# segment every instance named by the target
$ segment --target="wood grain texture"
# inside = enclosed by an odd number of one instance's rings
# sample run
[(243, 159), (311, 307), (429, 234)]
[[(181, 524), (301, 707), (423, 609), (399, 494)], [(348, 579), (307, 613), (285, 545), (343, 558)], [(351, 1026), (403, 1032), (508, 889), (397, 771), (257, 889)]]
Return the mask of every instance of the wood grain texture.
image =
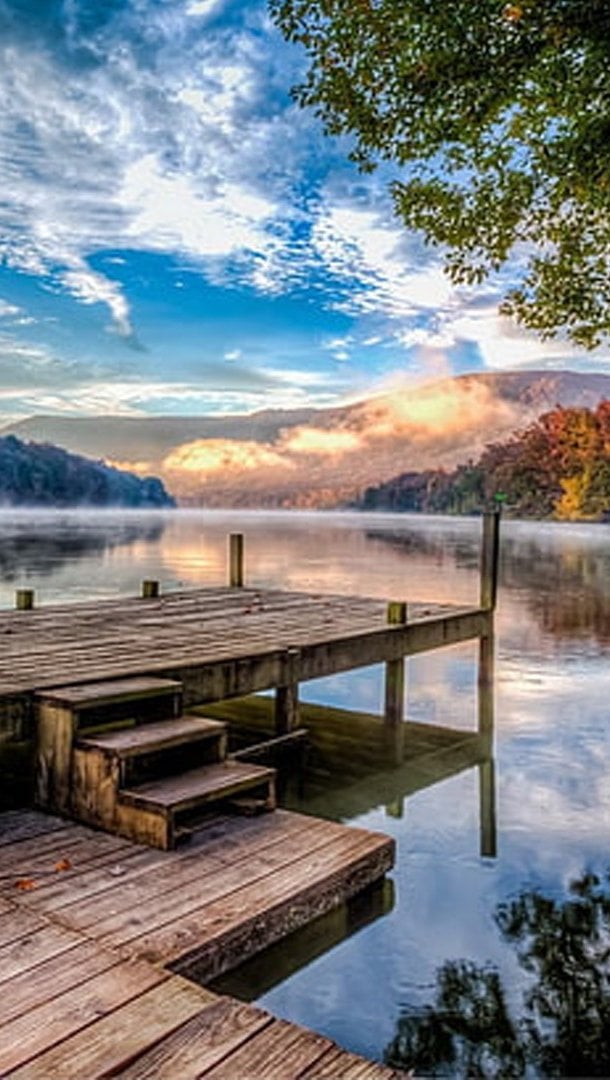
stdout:
[[(388, 841), (373, 834), (285, 812), (250, 821), (226, 816), (199, 834), (188, 848), (173, 852), (146, 850), (80, 825), (52, 819), (50, 830), (42, 814), (9, 814), (3, 824), (2, 854), (14, 868), (41, 857), (35, 844), (43, 845), (44, 865), (61, 858), (66, 848), (83, 854), (83, 863), (42, 878), (36, 888), (22, 892), (8, 886), (0, 904), (0, 1075), (20, 1080), (95, 1080), (114, 1075), (128, 1079), (209, 1077), (213, 1080), (290, 1080), (302, 1076), (347, 1077), (351, 1080), (388, 1080), (397, 1074), (347, 1053), (323, 1037), (270, 1016), (258, 1008), (215, 995), (140, 957), (147, 925), (176, 948), (172, 910), (181, 910), (186, 946), (193, 947), (192, 931), (205, 928), (215, 948), (232, 937), (240, 949), (231, 962), (244, 957), (244, 940), (253, 949), (265, 944), (265, 924), (281, 935), (293, 920), (284, 901), (309, 918), (316, 908), (312, 893), (324, 894), (335, 903), (366, 874), (379, 871), (379, 857), (388, 858)], [(128, 928), (135, 909), (143, 916), (131, 945), (124, 932), (108, 933), (109, 926)], [(87, 858), (82, 844), (88, 837), (92, 850)]]
[[(190, 700), (219, 700), (225, 691), (246, 693), (380, 661), (466, 639), (484, 632), (492, 615), (477, 608), (409, 603), (409, 626), (387, 628), (386, 605), (382, 600), (246, 589), (206, 589), (178, 592), (144, 603), (138, 598), (72, 605), (51, 606), (24, 613), (7, 612), (0, 614), (0, 635), (4, 644), (0, 665), (0, 687), (5, 698), (59, 687), (118, 678), (181, 678), (184, 671), (206, 669), (204, 680), (190, 679)], [(286, 670), (288, 648), (303, 650), (291, 674)], [(71, 703), (76, 704), (79, 690), (71, 690)], [(221, 671), (226, 663), (236, 665), (232, 671)], [(83, 708), (88, 699), (84, 695), (78, 705)]]

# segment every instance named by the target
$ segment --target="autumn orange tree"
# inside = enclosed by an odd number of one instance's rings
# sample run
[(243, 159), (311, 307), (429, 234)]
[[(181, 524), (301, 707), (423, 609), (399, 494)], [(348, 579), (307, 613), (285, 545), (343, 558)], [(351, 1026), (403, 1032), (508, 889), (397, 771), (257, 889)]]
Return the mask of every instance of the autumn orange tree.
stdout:
[(389, 0), (270, 0), (271, 13), (286, 37), (304, 47), (310, 59), (308, 74), (294, 93), (301, 105), (313, 107), (330, 133), (353, 137), (352, 158), (367, 171), (386, 159), (399, 167), (392, 189), (396, 210), (408, 227), (422, 230), (430, 243), (443, 247), (450, 276), (456, 283), (475, 283), (501, 268), (510, 256), (519, 270), (517, 286), (506, 294), (502, 309), (546, 337), (562, 332), (575, 342), (591, 348), (610, 336), (610, 6), (607, 0)]

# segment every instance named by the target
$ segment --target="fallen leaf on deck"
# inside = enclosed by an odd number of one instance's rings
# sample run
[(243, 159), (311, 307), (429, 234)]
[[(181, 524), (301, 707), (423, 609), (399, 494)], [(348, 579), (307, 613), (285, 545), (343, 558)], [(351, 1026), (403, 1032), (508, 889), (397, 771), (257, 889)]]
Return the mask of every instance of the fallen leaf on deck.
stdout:
[(34, 880), (27, 878), (18, 879), (15, 883), (16, 888), (22, 891), (30, 891), (36, 888), (37, 884)]
[(69, 858), (65, 857), (56, 863), (54, 868), (56, 872), (61, 872), (70, 870), (72, 868), (72, 864)]

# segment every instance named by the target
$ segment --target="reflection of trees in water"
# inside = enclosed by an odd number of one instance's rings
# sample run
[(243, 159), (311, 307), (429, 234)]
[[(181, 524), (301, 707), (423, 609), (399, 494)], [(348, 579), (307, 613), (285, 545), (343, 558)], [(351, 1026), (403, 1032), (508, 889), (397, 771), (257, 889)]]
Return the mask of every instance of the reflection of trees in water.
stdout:
[(495, 917), (504, 939), (515, 947), (519, 962), (531, 981), (523, 994), (522, 1015), (513, 1019), (499, 973), (493, 967), (480, 967), (468, 961), (449, 961), (437, 972), (436, 1002), (418, 1015), (406, 1013), (399, 1019), (395, 1036), (385, 1053), (385, 1061), (395, 1067), (413, 1068), (418, 1075), (492, 1077), (522, 1076), (527, 1068), (542, 1076), (610, 1076), (610, 872), (603, 878), (589, 873), (571, 884), (567, 896), (558, 901), (535, 890), (522, 892), (515, 901), (500, 905)]
[(27, 523), (14, 523), (9, 529), (3, 524), (0, 528), (0, 577), (6, 581), (12, 581), (25, 572), (42, 576), (49, 575), (66, 563), (88, 556), (98, 556), (111, 549), (121, 546), (129, 546), (137, 542), (155, 543), (159, 540), (165, 528), (165, 523), (160, 517), (150, 521), (111, 519), (102, 523), (51, 522), (41, 518)]
[[(567, 535), (565, 544), (561, 546), (537, 542), (534, 536), (523, 537), (504, 535), (501, 542), (500, 589), (521, 593), (528, 611), (546, 635), (560, 639), (591, 638), (602, 644), (610, 640), (610, 542), (607, 551)], [(477, 542), (472, 539), (437, 533), (414, 532), (408, 533), (381, 530), (368, 534), (370, 538), (392, 546), (408, 555), (415, 554), (426, 557), (438, 565), (449, 560), (461, 569), (473, 570), (478, 566), (479, 554)], [(605, 537), (607, 526), (590, 526)]]

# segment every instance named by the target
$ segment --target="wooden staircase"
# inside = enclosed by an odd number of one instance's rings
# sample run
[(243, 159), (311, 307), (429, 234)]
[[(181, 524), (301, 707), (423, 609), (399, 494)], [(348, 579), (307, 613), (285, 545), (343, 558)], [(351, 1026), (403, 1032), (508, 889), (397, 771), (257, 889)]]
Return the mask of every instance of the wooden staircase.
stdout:
[(275, 769), (228, 760), (225, 722), (182, 713), (182, 686), (171, 679), (139, 678), (65, 687), (38, 693), (35, 698), (37, 729), (36, 800), (40, 807), (155, 847), (169, 850), (219, 808), (248, 813), (275, 809)]

